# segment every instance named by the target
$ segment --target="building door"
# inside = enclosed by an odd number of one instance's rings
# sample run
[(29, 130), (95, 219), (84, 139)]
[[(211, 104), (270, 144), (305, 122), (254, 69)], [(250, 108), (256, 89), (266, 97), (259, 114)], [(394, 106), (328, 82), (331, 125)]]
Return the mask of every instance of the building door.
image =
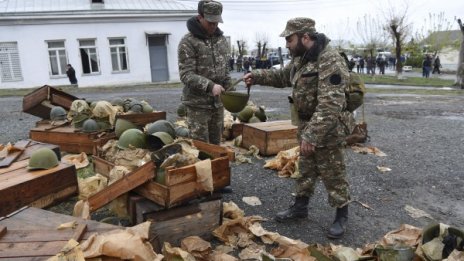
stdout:
[(160, 82), (169, 80), (169, 75), (167, 57), (167, 48), (166, 44), (168, 39), (166, 39), (167, 35), (158, 35), (154, 36), (148, 36), (149, 52), (150, 58), (151, 76), (152, 82)]

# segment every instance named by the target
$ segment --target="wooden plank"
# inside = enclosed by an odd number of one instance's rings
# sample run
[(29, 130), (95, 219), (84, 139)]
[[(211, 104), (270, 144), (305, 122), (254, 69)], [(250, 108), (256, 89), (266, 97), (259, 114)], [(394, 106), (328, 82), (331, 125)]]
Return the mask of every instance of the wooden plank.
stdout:
[(120, 196), (125, 193), (137, 187), (150, 180), (154, 177), (155, 166), (153, 162), (150, 161), (130, 173), (102, 190), (91, 196), (88, 200), (90, 208), (90, 211), (94, 211)]
[(7, 227), (3, 226), (0, 226), (0, 240), (7, 232)]
[(67, 241), (53, 241), (49, 242), (18, 242), (13, 244), (9, 243), (0, 243), (0, 258), (23, 257), (53, 256), (60, 252), (61, 249), (66, 245)]
[(28, 166), (28, 160), (20, 160), (22, 161), (15, 162), (7, 168), (1, 168), (0, 171), (0, 181), (2, 177), (1, 173), (2, 174), (12, 172), (19, 169), (23, 169)]
[[(190, 236), (199, 236), (207, 240), (211, 238), (211, 232), (221, 224), (221, 217), (222, 205), (221, 200), (214, 200), (212, 201), (199, 203), (200, 212), (181, 216), (160, 222), (152, 222), (150, 228), (150, 238), (154, 238), (151, 242), (155, 250), (159, 252), (164, 242), (169, 242), (174, 245), (180, 245), (180, 241), (184, 238)], [(147, 220), (151, 220), (150, 215), (147, 215)], [(157, 213), (153, 213), (153, 217), (157, 215)]]
[(44, 147), (49, 148), (54, 151), (60, 161), (61, 157), (60, 147), (54, 144), (44, 143), (32, 140), (29, 140), (30, 142), (28, 146), (26, 148), (23, 154), (19, 157), (17, 161), (23, 160), (25, 159), (29, 159), (32, 153), (39, 148), (43, 148)]
[(166, 112), (162, 111), (158, 111), (158, 112), (145, 113), (133, 114), (121, 114), (116, 116), (116, 118), (126, 119), (127, 120), (133, 123), (138, 126), (143, 127), (147, 124), (150, 123), (157, 121), (157, 120), (166, 119)]
[(93, 159), (94, 167), (95, 172), (100, 174), (106, 177), (109, 177), (109, 174), (115, 165), (113, 163), (96, 156), (93, 156), (92, 159)]
[(29, 204), (28, 205), (32, 207), (41, 208), (43, 208), (54, 205), (58, 203), (66, 200), (73, 196), (79, 195), (78, 194), (78, 187), (76, 184), (75, 186), (71, 186), (59, 191), (52, 193), (51, 193), (40, 198)]
[(75, 166), (61, 163), (53, 169), (29, 171), (25, 168), (16, 170), (9, 173), (4, 173), (0, 175), (0, 204), (3, 208), (0, 208), (0, 217), (46, 196), (66, 189), (70, 187), (74, 187), (74, 191), (77, 192), (77, 179)]
[[(76, 231), (77, 230), (68, 229), (58, 230), (55, 228), (49, 228), (51, 229), (23, 230), (9, 230), (7, 234), (3, 237), (0, 237), (0, 242), (5, 243), (28, 242), (38, 242), (61, 241), (67, 241), (72, 238)], [(82, 237), (78, 241), (87, 239), (94, 233), (105, 232), (109, 230), (108, 228), (104, 229), (96, 229), (90, 230), (86, 229), (86, 231), (82, 233)], [(85, 225), (87, 228), (87, 224), (82, 224)]]
[(87, 229), (87, 225), (85, 224), (79, 224), (76, 228), (71, 238), (78, 242), (82, 239), (84, 234), (86, 233)]
[(153, 181), (150, 181), (134, 189), (134, 192), (149, 199), (158, 204), (165, 206), (168, 204), (169, 198), (169, 191), (168, 187), (165, 186), (160, 184)]
[(13, 162), (17, 160), (19, 156), (23, 153), (25, 149), (28, 145), (30, 141), (28, 140), (22, 140), (15, 143), (14, 147), (18, 149), (19, 149), (19, 151), (15, 151), (11, 153), (6, 157), (2, 160), (0, 162), (0, 168), (2, 168), (10, 166)]

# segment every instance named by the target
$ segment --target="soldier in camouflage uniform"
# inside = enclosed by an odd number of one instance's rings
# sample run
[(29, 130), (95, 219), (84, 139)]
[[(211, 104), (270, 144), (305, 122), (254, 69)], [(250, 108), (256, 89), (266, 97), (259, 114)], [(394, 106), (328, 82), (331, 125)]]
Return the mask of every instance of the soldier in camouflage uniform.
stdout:
[(224, 115), (224, 109), (219, 95), (231, 86), (228, 64), (228, 58), (230, 54), (228, 43), (222, 32), (218, 27), (218, 23), (222, 23), (222, 4), (216, 1), (200, 1), (198, 5), (198, 15), (191, 18), (187, 21), (187, 27), (189, 32), (183, 37), (178, 46), (178, 57), (180, 78), (184, 85), (182, 99), (182, 103), (187, 107), (187, 122), (190, 132), (190, 137), (199, 140), (214, 144), (220, 144), (223, 127)]
[(277, 213), (276, 219), (281, 222), (297, 218), (304, 218), (308, 216), (308, 202), (314, 191), (317, 179), (322, 179), (328, 193), (329, 204), (336, 209), (336, 217), (327, 234), (331, 238), (339, 238), (343, 236), (348, 215), (349, 189), (346, 177), (343, 150), (344, 140), (347, 134), (351, 133), (354, 125), (354, 119), (352, 114), (346, 110), (346, 100), (345, 95), (348, 91), (349, 72), (344, 59), (334, 50), (328, 46), (329, 40), (324, 34), (316, 32), (314, 19), (306, 18), (295, 18), (288, 21), (285, 30), (280, 36), (285, 37), (287, 47), (291, 53), (294, 60), (281, 70), (256, 70), (243, 76), (247, 85), (256, 84), (278, 87), (293, 87), (292, 97), (298, 118), (298, 139), (300, 143), (300, 158), (298, 163), (301, 177), (296, 180), (296, 199), (294, 204), (287, 210)]

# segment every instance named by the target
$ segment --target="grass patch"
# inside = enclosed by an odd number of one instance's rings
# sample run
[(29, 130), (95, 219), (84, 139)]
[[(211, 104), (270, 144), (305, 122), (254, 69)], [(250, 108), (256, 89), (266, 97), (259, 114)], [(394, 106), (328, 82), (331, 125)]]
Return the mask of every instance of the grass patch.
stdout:
[(455, 89), (453, 90), (444, 90), (431, 88), (429, 89), (405, 89), (385, 88), (367, 88), (367, 93), (380, 94), (407, 94), (428, 95), (441, 95), (456, 96), (460, 96), (464, 95), (464, 90)]
[(412, 77), (404, 77), (404, 79), (397, 79), (397, 77), (388, 75), (377, 75), (373, 76), (362, 74), (361, 76), (365, 83), (370, 84), (376, 84), (395, 85), (418, 86), (444, 87), (453, 86), (455, 80), (449, 80), (438, 78), (434, 78)]

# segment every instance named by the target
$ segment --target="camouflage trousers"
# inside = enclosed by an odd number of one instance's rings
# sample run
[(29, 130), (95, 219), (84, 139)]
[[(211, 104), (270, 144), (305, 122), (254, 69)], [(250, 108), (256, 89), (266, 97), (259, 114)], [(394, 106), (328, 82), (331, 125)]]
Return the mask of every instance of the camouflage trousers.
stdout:
[(224, 121), (224, 107), (218, 108), (207, 109), (203, 108), (195, 108), (187, 105), (187, 123), (189, 130), (189, 137), (196, 140), (200, 140), (209, 143), (219, 145), (221, 141), (223, 129)]
[(344, 159), (344, 153), (343, 148), (334, 147), (336, 148), (316, 148), (316, 152), (311, 155), (306, 157), (300, 156), (298, 164), (301, 177), (296, 180), (296, 188), (297, 196), (304, 196), (311, 197), (314, 192), (316, 183), (319, 177), (324, 184), (327, 192), (330, 206), (335, 207), (340, 207), (350, 200), (349, 189), (349, 185), (346, 179), (346, 175)]

